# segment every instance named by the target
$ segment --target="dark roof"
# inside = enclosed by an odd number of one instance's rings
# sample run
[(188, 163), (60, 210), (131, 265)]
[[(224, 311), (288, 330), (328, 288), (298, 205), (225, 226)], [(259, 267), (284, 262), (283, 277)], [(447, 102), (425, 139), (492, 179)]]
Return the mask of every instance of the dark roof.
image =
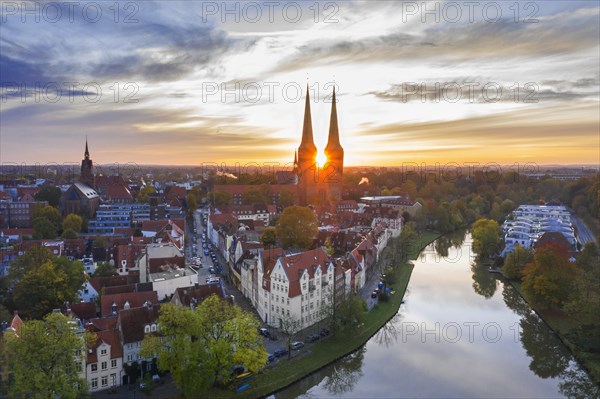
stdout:
[(103, 295), (101, 298), (101, 314), (106, 317), (112, 313), (112, 308), (113, 302), (117, 307), (117, 311), (123, 309), (126, 302), (129, 302), (130, 308), (140, 307), (143, 306), (146, 301), (150, 301), (153, 305), (158, 303), (157, 291), (144, 291), (142, 292), (133, 292), (118, 294)]
[(216, 294), (220, 299), (225, 299), (225, 294), (221, 285), (222, 284), (206, 284), (202, 285), (177, 288), (171, 300), (172, 303), (176, 305), (188, 307), (195, 299), (196, 305), (200, 303), (211, 295)]
[(136, 308), (125, 309), (119, 311), (117, 326), (121, 332), (123, 340), (123, 344), (142, 341), (145, 335), (144, 328), (145, 326), (156, 322), (159, 316), (160, 305), (155, 305), (150, 307), (144, 306)]

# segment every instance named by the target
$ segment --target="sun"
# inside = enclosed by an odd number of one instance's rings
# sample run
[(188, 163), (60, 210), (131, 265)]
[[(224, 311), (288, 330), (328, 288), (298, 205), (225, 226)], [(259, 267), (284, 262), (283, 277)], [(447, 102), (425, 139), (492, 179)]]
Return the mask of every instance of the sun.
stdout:
[(319, 152), (321, 153), (318, 153), (316, 158), (317, 166), (322, 169), (327, 162), (327, 157), (324, 152)]

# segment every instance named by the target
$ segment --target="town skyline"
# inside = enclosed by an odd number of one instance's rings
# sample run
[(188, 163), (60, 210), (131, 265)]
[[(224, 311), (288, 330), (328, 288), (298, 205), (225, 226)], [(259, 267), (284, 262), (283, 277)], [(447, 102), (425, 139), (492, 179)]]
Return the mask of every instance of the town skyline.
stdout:
[[(597, 165), (600, 121), (598, 115), (598, 6), (587, 2), (542, 2), (532, 11), (521, 3), (519, 12), (498, 4), (499, 18), (475, 8), (471, 19), (459, 3), (459, 21), (450, 21), (450, 3), (432, 2), (433, 15), (409, 3), (369, 2), (318, 3), (318, 9), (303, 3), (301, 17), (297, 20), (275, 8), (271, 21), (264, 12), (259, 20), (251, 23), (250, 10), (239, 5), (237, 21), (216, 3), (191, 3), (184, 8), (171, 8), (161, 2), (144, 2), (131, 9), (121, 8), (117, 24), (109, 8), (102, 6), (103, 17), (93, 23), (75, 7), (72, 23), (65, 11), (56, 23), (40, 9), (40, 20), (3, 10), (0, 163), (74, 163), (85, 134), (89, 137), (96, 162), (171, 165), (199, 165), (205, 163), (291, 162), (302, 127), (303, 103), (307, 82), (311, 94), (315, 142), (321, 154), (326, 142), (331, 92), (337, 86), (340, 137), (347, 166), (397, 166), (407, 162), (426, 163), (473, 162), (511, 165), (516, 163)], [(125, 23), (126, 16), (131, 16), (135, 23)], [(75, 57), (85, 51), (85, 61)]]

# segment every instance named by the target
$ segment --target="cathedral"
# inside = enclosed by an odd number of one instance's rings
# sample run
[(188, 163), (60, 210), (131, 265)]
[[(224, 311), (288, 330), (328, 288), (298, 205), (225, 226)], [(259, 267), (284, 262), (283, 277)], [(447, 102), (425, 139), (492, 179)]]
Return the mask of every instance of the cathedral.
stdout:
[(294, 161), (294, 165), (298, 175), (298, 186), (299, 200), (301, 204), (322, 204), (335, 203), (341, 200), (344, 152), (340, 142), (337, 115), (335, 87), (333, 92), (328, 141), (324, 151), (327, 159), (325, 165), (317, 165), (317, 149), (314, 143), (312, 125), (309, 91), (307, 87), (302, 135), (303, 136)]

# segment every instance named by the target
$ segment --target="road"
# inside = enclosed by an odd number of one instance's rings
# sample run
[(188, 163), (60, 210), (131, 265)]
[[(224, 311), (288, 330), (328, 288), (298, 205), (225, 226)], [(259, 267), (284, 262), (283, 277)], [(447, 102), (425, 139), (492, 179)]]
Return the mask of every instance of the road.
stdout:
[(588, 242), (592, 242), (597, 243), (596, 239), (591, 231), (584, 222), (575, 215), (573, 211), (570, 211), (571, 215), (571, 219), (577, 231), (577, 238), (579, 242), (582, 246)]

